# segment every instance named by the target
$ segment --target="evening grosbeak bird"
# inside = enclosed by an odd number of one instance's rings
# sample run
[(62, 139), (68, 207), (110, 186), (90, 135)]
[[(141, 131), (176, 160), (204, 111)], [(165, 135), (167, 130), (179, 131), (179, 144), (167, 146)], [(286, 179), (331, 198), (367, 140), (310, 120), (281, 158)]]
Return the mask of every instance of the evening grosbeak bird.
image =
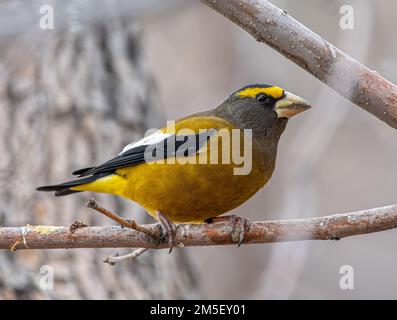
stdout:
[[(309, 104), (301, 98), (279, 87), (262, 84), (257, 84), (244, 87), (233, 93), (216, 108), (185, 117), (143, 138), (128, 145), (114, 158), (98, 166), (81, 169), (74, 172), (78, 177), (73, 180), (60, 184), (38, 187), (38, 191), (55, 191), (56, 197), (83, 191), (114, 194), (134, 201), (143, 206), (149, 214), (158, 220), (163, 231), (172, 245), (175, 223), (203, 223), (237, 207), (245, 202), (264, 186), (271, 177), (274, 170), (279, 139), (285, 128), (289, 118), (310, 108)], [(250, 156), (245, 163), (236, 163), (236, 159), (241, 160), (241, 153), (246, 151)], [(245, 236), (243, 231), (240, 238), (240, 244)]]

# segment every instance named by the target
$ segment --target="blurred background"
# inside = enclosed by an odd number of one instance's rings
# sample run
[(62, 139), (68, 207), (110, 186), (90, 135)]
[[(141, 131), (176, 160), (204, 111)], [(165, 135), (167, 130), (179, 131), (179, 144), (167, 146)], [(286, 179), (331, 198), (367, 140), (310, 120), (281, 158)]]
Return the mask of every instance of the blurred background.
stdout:
[[(280, 142), (277, 165), (272, 180), (257, 195), (234, 212), (251, 220), (303, 218), (357, 210), (396, 203), (397, 142), (395, 130), (342, 98), (319, 81), (269, 47), (258, 43), (248, 34), (198, 1), (189, 0), (111, 1), (10, 1), (2, 0), (0, 7), (0, 226), (20, 226), (31, 224), (68, 225), (78, 219), (90, 225), (105, 225), (112, 222), (85, 208), (89, 193), (59, 198), (33, 191), (38, 185), (65, 180), (74, 169), (104, 161), (121, 150), (122, 146), (143, 135), (146, 129), (160, 127), (165, 121), (214, 107), (233, 91), (249, 83), (265, 83), (278, 85), (310, 101), (314, 107), (291, 121)], [(236, 247), (228, 246), (175, 249), (170, 256), (166, 251), (149, 251), (136, 260), (111, 266), (102, 262), (114, 249), (5, 251), (0, 252), (0, 299), (141, 299), (145, 298), (266, 299), (397, 299), (397, 248), (395, 230), (334, 241), (308, 241)], [(397, 5), (394, 1), (272, 0), (276, 5), (344, 51), (396, 84), (397, 76), (395, 31), (397, 24), (394, 15)], [(137, 205), (111, 196), (96, 194), (96, 199), (105, 207), (127, 217), (132, 216), (142, 223), (151, 221)], [(340, 28), (340, 7), (347, 4), (354, 8), (354, 27), (351, 31)], [(350, 265), (354, 271), (354, 290), (342, 290), (339, 284), (342, 265)], [(43, 4), (54, 8), (54, 30), (42, 30), (39, 25)], [(50, 289), (40, 287), (40, 269), (44, 264), (54, 269), (54, 287)], [(129, 250), (117, 249), (121, 255)]]

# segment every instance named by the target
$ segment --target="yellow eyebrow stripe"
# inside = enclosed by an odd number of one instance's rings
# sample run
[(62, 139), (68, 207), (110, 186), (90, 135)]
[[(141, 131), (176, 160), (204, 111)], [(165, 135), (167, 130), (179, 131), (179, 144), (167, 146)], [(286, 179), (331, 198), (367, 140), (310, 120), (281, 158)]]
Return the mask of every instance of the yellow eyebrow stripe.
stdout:
[(273, 87), (266, 87), (268, 88), (262, 87), (250, 87), (238, 92), (237, 94), (239, 97), (248, 98), (255, 98), (257, 94), (262, 93), (263, 93), (274, 98), (275, 99), (279, 99), (283, 94), (284, 90), (282, 88), (275, 86), (271, 86)]

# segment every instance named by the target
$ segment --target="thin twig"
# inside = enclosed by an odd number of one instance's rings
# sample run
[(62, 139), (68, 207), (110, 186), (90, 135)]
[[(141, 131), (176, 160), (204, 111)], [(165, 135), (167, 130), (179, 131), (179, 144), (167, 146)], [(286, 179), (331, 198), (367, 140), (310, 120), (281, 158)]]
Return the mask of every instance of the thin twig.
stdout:
[(121, 217), (102, 207), (92, 198), (87, 202), (87, 207), (91, 208), (96, 211), (101, 213), (111, 219), (115, 221), (124, 227), (130, 228), (135, 230), (146, 234), (152, 237), (156, 237), (156, 232), (154, 232), (148, 229), (137, 224), (135, 220), (128, 220), (124, 219)]
[(337, 48), (297, 21), (281, 9), (264, 0), (200, 0), (205, 4), (217, 11), (252, 35), (257, 41), (265, 43), (316, 77), (344, 97), (377, 117), (392, 127), (397, 129), (397, 86), (392, 83)]
[(148, 250), (150, 249), (146, 248), (139, 248), (128, 254), (120, 256), (118, 255), (114, 255), (110, 256), (103, 261), (103, 262), (108, 263), (112, 265), (114, 265), (119, 262), (127, 260), (132, 260), (138, 257)]
[[(384, 207), (322, 217), (288, 220), (250, 222), (250, 229), (246, 232), (243, 244), (251, 244), (306, 240), (337, 240), (345, 237), (376, 232), (393, 229), (397, 226), (397, 204)], [(94, 227), (87, 227), (78, 229), (72, 234), (68, 227), (40, 226), (28, 226), (23, 227), (24, 233), (22, 240), (21, 228), (13, 227), (0, 228), (0, 249), (10, 250), (11, 246), (15, 249), (44, 249), (67, 248), (115, 248), (119, 247), (152, 248), (158, 249), (169, 248), (167, 239), (160, 241), (133, 229), (116, 226)], [(232, 228), (229, 222), (217, 222), (208, 224), (185, 224), (177, 225), (175, 236), (175, 242), (178, 247), (224, 245), (236, 245), (238, 241), (231, 236)], [(142, 226), (153, 232), (158, 232), (158, 224), (151, 224)]]

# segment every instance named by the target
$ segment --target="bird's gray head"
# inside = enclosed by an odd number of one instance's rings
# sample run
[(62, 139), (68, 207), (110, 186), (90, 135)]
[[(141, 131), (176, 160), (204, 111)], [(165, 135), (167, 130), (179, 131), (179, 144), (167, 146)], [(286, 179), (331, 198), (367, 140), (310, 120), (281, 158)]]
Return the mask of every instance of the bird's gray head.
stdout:
[(256, 84), (243, 87), (232, 94), (216, 109), (217, 113), (229, 119), (233, 122), (240, 128), (248, 128), (253, 130), (254, 137), (274, 139), (277, 141), (284, 130), (288, 119), (310, 108), (310, 105), (303, 99), (279, 87), (263, 84)]

